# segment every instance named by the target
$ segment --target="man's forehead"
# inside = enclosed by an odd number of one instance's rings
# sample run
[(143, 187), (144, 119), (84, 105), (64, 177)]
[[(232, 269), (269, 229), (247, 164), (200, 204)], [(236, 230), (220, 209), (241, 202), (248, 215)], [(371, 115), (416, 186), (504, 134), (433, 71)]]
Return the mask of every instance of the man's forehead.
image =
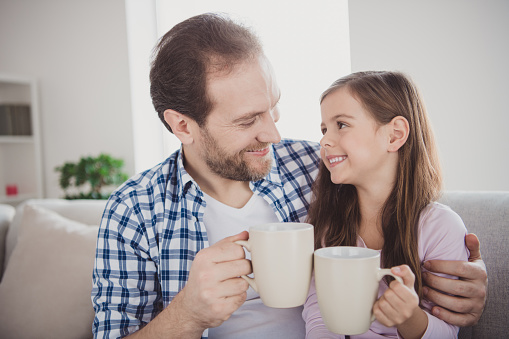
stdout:
[(249, 109), (250, 106), (273, 105), (279, 100), (281, 93), (270, 68), (265, 64), (264, 60), (252, 59), (236, 66), (232, 69), (227, 71), (209, 73), (207, 77), (207, 94), (210, 100), (213, 105), (242, 105)]

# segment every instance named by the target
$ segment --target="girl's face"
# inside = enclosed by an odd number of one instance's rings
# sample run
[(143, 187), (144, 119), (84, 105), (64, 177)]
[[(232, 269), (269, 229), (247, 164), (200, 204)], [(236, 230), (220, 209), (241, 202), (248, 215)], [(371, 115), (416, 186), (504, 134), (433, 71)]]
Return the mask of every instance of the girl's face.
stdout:
[(387, 126), (380, 126), (358, 100), (352, 96), (347, 88), (339, 88), (326, 96), (321, 105), (322, 122), (321, 126), (323, 137), (320, 142), (321, 146), (321, 156), (331, 175), (332, 182), (336, 184), (352, 184), (359, 188), (363, 186), (374, 188), (382, 183), (392, 182), (394, 175), (394, 162), (387, 149), (390, 138)]

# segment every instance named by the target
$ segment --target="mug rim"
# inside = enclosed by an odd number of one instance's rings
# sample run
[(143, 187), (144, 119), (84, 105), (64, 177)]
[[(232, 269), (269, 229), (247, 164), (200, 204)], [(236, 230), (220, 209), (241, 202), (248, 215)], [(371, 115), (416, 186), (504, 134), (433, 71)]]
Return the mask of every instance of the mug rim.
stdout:
[[(249, 232), (255, 231), (256, 232), (274, 233), (285, 232), (297, 232), (309, 230), (313, 230), (313, 225), (308, 223), (294, 222), (274, 222), (272, 223), (266, 223), (252, 226), (249, 228)], [(281, 229), (277, 228), (281, 225)]]
[[(324, 259), (339, 260), (353, 260), (351, 259), (360, 260), (366, 260), (375, 258), (380, 256), (380, 252), (376, 250), (364, 247), (350, 246), (331, 246), (327, 247), (323, 247), (315, 250), (314, 255)], [(354, 250), (365, 252), (366, 256), (358, 257), (353, 258), (345, 256), (343, 257), (339, 257), (329, 253), (339, 250)]]

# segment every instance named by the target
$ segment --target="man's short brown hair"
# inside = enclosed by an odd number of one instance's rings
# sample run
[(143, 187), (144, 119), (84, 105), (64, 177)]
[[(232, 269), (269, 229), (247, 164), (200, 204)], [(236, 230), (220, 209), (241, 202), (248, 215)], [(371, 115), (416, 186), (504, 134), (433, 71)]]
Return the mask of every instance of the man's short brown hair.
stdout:
[(206, 92), (207, 75), (212, 72), (229, 71), (239, 63), (263, 53), (259, 40), (251, 30), (235, 22), (224, 14), (208, 13), (192, 17), (176, 25), (161, 38), (154, 51), (150, 74), (151, 85), (150, 90), (153, 104), (163, 124), (172, 132), (170, 126), (164, 121), (164, 110), (171, 109), (194, 119), (199, 126), (203, 126), (212, 108), (212, 103)]

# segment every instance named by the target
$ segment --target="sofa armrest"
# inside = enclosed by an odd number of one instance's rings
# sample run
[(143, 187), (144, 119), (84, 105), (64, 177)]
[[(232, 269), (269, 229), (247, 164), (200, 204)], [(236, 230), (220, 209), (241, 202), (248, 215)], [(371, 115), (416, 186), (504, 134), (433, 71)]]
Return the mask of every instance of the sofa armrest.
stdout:
[(0, 204), (0, 282), (2, 277), (6, 246), (6, 241), (7, 231), (15, 213), (15, 208), (9, 205)]

